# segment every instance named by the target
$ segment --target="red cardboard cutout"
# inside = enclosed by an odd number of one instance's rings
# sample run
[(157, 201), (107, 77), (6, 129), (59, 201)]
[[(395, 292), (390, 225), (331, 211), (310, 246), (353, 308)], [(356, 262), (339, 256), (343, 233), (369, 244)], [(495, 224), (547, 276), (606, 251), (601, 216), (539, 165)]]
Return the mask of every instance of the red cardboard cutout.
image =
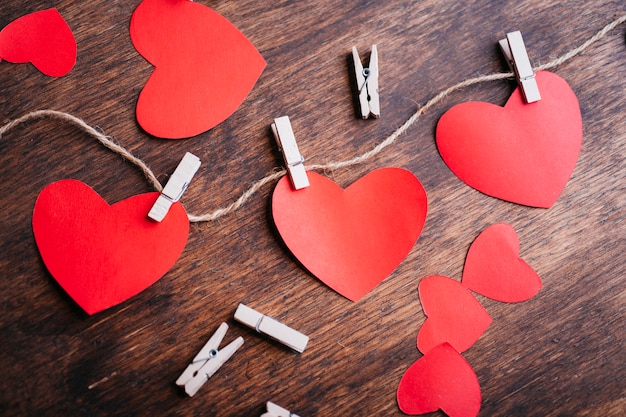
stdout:
[(371, 172), (344, 190), (327, 178), (313, 172), (307, 172), (311, 186), (297, 191), (293, 190), (288, 177), (283, 177), (278, 183), (273, 193), (272, 210), (276, 227), (286, 245), (306, 269), (338, 293), (355, 302), (385, 279), (405, 258), (417, 240), (426, 219), (427, 207), (427, 196), (419, 180), (409, 171), (398, 168), (383, 168)]
[(432, 349), (424, 356), (410, 366), (402, 377), (397, 392), (397, 401), (402, 412), (411, 415), (416, 415), (434, 412), (440, 409), (451, 417), (474, 417), (478, 414), (481, 404), (481, 394), (480, 387), (477, 377), (469, 363), (447, 342)]
[(486, 330), (493, 321), (484, 308), (472, 294), (457, 281), (443, 276), (430, 276), (421, 280), (419, 287), (420, 300), (425, 314), (428, 318), (421, 327), (417, 339), (417, 347), (422, 353), (426, 353), (442, 343), (447, 342), (459, 352), (463, 352), (473, 345)]
[(488, 195), (523, 205), (548, 208), (556, 202), (574, 169), (582, 143), (582, 121), (578, 100), (566, 81), (552, 73), (543, 71), (535, 74), (542, 100), (529, 104), (525, 104), (519, 86), (512, 94), (504, 107), (482, 102), (468, 102), (454, 106), (440, 118), (436, 131), (437, 144), (443, 159), (450, 169), (465, 183)]
[(266, 65), (264, 59), (246, 37), (224, 17), (202, 4), (186, 0), (143, 0), (132, 15), (130, 26), (130, 36), (137, 51), (156, 68), (139, 95), (136, 111), (137, 120), (145, 131), (157, 137), (175, 139), (190, 137), (205, 132), (228, 118), (241, 104), (253, 87)]
[(501, 302), (515, 303), (528, 300), (538, 293), (542, 286), (541, 280), (537, 273), (524, 260), (519, 257), (519, 241), (515, 231), (509, 224), (494, 224), (483, 231), (471, 245), (466, 258), (461, 284), (470, 290)]
[(146, 215), (160, 194), (155, 192), (138, 195), (110, 205), (86, 184), (76, 180), (64, 180), (47, 185), (39, 195), (33, 213), (33, 229), (35, 240), (43, 260), (50, 273), (61, 286), (87, 313), (91, 315), (123, 302), (151, 285), (167, 272), (179, 257), (186, 243), (189, 227), (188, 217), (182, 204), (175, 203), (163, 221), (159, 223), (150, 220)]
[(0, 59), (15, 63), (26, 63), (30, 62), (40, 71), (47, 76), (60, 77), (70, 72), (76, 61), (77, 49), (76, 42), (71, 29), (60, 14), (55, 8), (35, 12), (21, 17), (8, 24), (0, 33)]

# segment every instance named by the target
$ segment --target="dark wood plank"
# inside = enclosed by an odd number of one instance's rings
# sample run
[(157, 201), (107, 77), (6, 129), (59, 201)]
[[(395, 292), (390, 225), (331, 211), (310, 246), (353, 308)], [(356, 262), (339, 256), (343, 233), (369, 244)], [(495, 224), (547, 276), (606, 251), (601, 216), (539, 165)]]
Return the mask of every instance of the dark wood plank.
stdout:
[[(523, 257), (542, 275), (544, 287), (536, 298), (513, 306), (479, 298), (495, 321), (465, 356), (476, 372), (482, 387), (482, 416), (622, 416), (626, 408), (625, 332), (624, 317), (626, 263), (625, 216), (626, 53), (623, 24), (587, 51), (555, 69), (578, 94), (584, 121), (584, 144), (575, 172), (557, 203), (549, 210), (522, 207), (485, 196), (461, 183), (442, 162), (433, 139), (437, 120), (451, 105), (471, 99), (503, 104), (515, 85), (509, 81), (489, 82), (456, 92), (430, 111), (391, 147), (364, 164), (324, 173), (344, 187), (376, 167), (407, 167), (419, 177), (429, 194), (429, 217), (418, 243), (394, 273), (358, 303), (346, 301), (303, 270), (280, 242), (268, 211), (272, 185), (266, 186), (238, 211), (209, 224), (192, 224), (186, 249), (174, 267), (152, 287), (123, 304), (89, 318), (64, 293), (44, 268), (32, 237), (31, 214), (36, 197), (44, 185), (63, 178), (80, 178), (111, 202), (151, 189), (138, 170), (72, 127), (49, 119), (25, 124), (4, 135), (0, 142), (0, 273), (0, 375), (0, 413), (4, 415), (178, 415), (259, 416), (270, 399), (303, 416), (401, 415), (394, 396), (402, 373), (420, 356), (414, 341), (424, 317), (416, 291), (421, 277), (440, 273), (460, 280), (466, 250), (477, 234), (493, 222), (509, 222), (519, 233)], [(268, 127), (274, 117), (289, 115), (308, 164), (350, 159), (380, 143), (437, 92), (469, 77), (505, 70), (495, 43), (508, 31), (521, 29), (534, 64), (546, 62), (579, 45), (626, 10), (621, 1), (598, 0), (586, 2), (534, 1), (358, 1), (204, 2), (229, 19), (254, 43), (269, 64), (252, 92), (232, 117), (207, 133), (182, 141), (157, 140), (144, 133), (135, 122), (134, 105), (152, 67), (134, 50), (128, 35), (129, 19), (138, 2), (10, 0), (0, 5), (0, 27), (28, 12), (56, 6), (74, 30), (79, 50), (77, 65), (66, 78), (47, 78), (29, 65), (0, 64), (0, 120), (1, 124), (37, 109), (66, 111), (101, 129), (146, 162), (163, 181), (186, 150), (200, 156), (203, 166), (183, 200), (190, 213), (208, 212), (228, 204), (252, 184), (281, 165)], [(221, 320), (232, 324), (225, 341), (243, 335), (246, 345), (190, 400), (173, 383)], [(366, 56), (372, 43), (378, 43), (381, 63), (381, 119), (364, 121), (356, 118), (347, 62), (353, 44)], [(238, 302), (244, 302), (311, 336), (310, 346), (300, 356), (263, 339), (231, 320)]]

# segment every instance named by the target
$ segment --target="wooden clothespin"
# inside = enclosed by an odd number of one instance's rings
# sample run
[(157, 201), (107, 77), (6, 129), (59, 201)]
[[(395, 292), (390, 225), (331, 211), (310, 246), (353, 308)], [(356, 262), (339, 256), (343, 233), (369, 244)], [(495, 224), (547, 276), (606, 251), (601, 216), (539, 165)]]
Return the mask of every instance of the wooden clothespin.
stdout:
[(538, 86), (535, 77), (535, 73), (530, 62), (523, 40), (522, 36), (520, 31), (516, 31), (507, 34), (505, 39), (499, 40), (499, 45), (504, 56), (511, 70), (516, 76), (526, 103), (532, 103), (540, 100), (541, 98)]
[(222, 323), (217, 330), (177, 380), (175, 384), (185, 387), (185, 391), (190, 397), (194, 395), (205, 382), (234, 354), (237, 349), (243, 345), (243, 338), (239, 337), (223, 348), (218, 350), (218, 348), (228, 329), (227, 323)]
[(286, 163), (292, 185), (296, 191), (297, 190), (308, 187), (310, 185), (304, 165), (304, 158), (299, 151), (295, 137), (288, 116), (284, 116), (275, 119), (271, 126), (276, 141)]
[(261, 415), (261, 417), (299, 417), (298, 415), (294, 414), (289, 411), (269, 401), (266, 404), (267, 412)]
[(179, 164), (163, 189), (160, 195), (148, 213), (148, 217), (160, 223), (164, 219), (173, 203), (179, 201), (189, 184), (191, 180), (199, 168), (201, 163), (198, 157), (188, 152), (187, 152)]
[(380, 115), (380, 108), (378, 90), (378, 77), (379, 73), (378, 66), (378, 57), (376, 44), (372, 46), (368, 68), (364, 68), (357, 50), (354, 45), (352, 50), (359, 102), (362, 118), (366, 119), (371, 116), (377, 119)]
[(241, 323), (285, 345), (299, 353), (304, 351), (309, 340), (309, 337), (291, 328), (268, 316), (266, 316), (245, 305), (240, 303), (235, 313), (234, 318)]

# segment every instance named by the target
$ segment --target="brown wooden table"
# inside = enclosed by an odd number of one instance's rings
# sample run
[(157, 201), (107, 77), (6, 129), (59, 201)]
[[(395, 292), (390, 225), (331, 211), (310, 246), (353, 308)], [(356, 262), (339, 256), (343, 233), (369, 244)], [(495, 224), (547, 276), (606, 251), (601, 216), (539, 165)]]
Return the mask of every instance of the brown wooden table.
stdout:
[[(488, 331), (464, 355), (477, 374), (483, 392), (481, 416), (622, 416), (626, 411), (626, 368), (624, 315), (626, 266), (626, 51), (623, 24), (585, 52), (553, 70), (568, 81), (580, 100), (584, 126), (583, 147), (574, 173), (557, 203), (549, 210), (525, 207), (491, 198), (463, 184), (443, 163), (433, 138), (437, 120), (452, 105), (473, 99), (503, 104), (515, 85), (513, 81), (494, 81), (462, 89), (428, 112), (389, 148), (364, 164), (323, 173), (344, 187), (377, 167), (406, 167), (420, 178), (429, 196), (429, 213), (422, 235), (404, 262), (382, 283), (357, 303), (342, 298), (300, 267), (278, 238), (268, 209), (273, 184), (267, 185), (238, 211), (211, 223), (192, 224), (186, 249), (171, 270), (153, 286), (128, 301), (90, 318), (68, 297), (47, 272), (35, 245), (31, 225), (33, 203), (44, 186), (59, 179), (76, 178), (90, 185), (111, 203), (151, 189), (138, 170), (71, 125), (45, 119), (17, 127), (0, 140), (0, 274), (0, 415), (132, 416), (149, 415), (258, 416), (269, 399), (302, 416), (400, 416), (395, 394), (401, 375), (419, 356), (414, 339), (425, 318), (416, 291), (421, 278), (438, 273), (460, 280), (466, 251), (474, 238), (491, 223), (508, 222), (519, 232), (522, 255), (543, 278), (543, 289), (533, 300), (513, 305), (478, 297), (494, 320)], [(208, 212), (230, 203), (253, 183), (282, 165), (269, 126), (275, 117), (289, 115), (307, 164), (350, 159), (380, 143), (439, 91), (475, 75), (507, 71), (495, 43), (508, 31), (521, 30), (533, 63), (543, 64), (579, 45), (626, 10), (624, 1), (377, 1), (202, 2), (228, 18), (250, 39), (267, 61), (267, 67), (245, 102), (229, 119), (208, 132), (186, 140), (172, 141), (152, 138), (137, 125), (134, 112), (137, 97), (152, 69), (129, 42), (129, 18), (139, 1), (8, 0), (0, 5), (0, 27), (29, 12), (56, 6), (72, 28), (78, 44), (78, 62), (69, 75), (56, 79), (42, 75), (33, 66), (0, 63), (0, 120), (3, 124), (33, 110), (52, 109), (70, 113), (97, 127), (144, 160), (164, 183), (186, 150), (198, 155), (204, 164), (182, 200), (191, 213)], [(245, 345), (190, 399), (173, 383), (222, 320), (232, 325), (224, 341), (243, 335)], [(356, 118), (348, 57), (353, 44), (366, 57), (373, 42), (379, 47), (381, 116), (377, 121)], [(232, 316), (241, 301), (311, 336), (305, 353), (295, 354), (234, 322)]]

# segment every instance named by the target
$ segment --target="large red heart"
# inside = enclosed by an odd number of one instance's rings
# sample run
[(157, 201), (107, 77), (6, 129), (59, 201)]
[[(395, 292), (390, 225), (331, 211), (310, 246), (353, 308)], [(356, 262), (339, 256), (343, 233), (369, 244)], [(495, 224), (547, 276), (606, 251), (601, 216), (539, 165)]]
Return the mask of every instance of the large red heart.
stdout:
[(436, 139), (441, 156), (450, 169), (465, 183), (488, 195), (527, 206), (549, 208), (555, 203), (573, 172), (582, 145), (582, 120), (578, 100), (565, 80), (553, 73), (543, 71), (536, 74), (542, 100), (526, 105), (518, 86), (503, 107), (483, 102), (468, 102), (454, 106), (443, 115), (437, 124)]
[(51, 184), (44, 188), (37, 198), (33, 214), (33, 229), (35, 240), (43, 260), (50, 273), (66, 292), (90, 315), (118, 304), (137, 294), (152, 284), (167, 272), (179, 257), (186, 243), (189, 227), (188, 217), (182, 204), (175, 203), (163, 221), (159, 223), (147, 219), (147, 214), (159, 195), (155, 192), (137, 195), (110, 205), (86, 184), (76, 180), (63, 180)]
[(448, 343), (444, 343), (432, 349), (407, 369), (400, 381), (397, 392), (398, 405), (402, 412), (411, 415), (416, 415), (434, 412), (440, 409), (451, 417), (473, 417), (478, 414), (481, 404), (481, 392), (477, 376), (467, 361)]
[(344, 190), (329, 179), (313, 172), (307, 172), (311, 186), (297, 191), (292, 188), (289, 178), (283, 177), (278, 183), (273, 194), (272, 207), (273, 217), (279, 233), (287, 246), (306, 269), (338, 293), (353, 301), (358, 300), (389, 275), (407, 255), (419, 237), (426, 218), (427, 208), (427, 196), (419, 180), (408, 170), (397, 168), (383, 168), (371, 172)]
[(60, 14), (54, 7), (46, 10), (35, 12), (16, 19), (0, 31), (0, 58), (14, 63), (25, 63), (30, 62), (40, 71), (48, 76), (59, 77), (68, 74), (76, 62), (77, 49), (76, 42), (71, 29)]
[(517, 235), (513, 227), (507, 224), (499, 223), (487, 228), (476, 238), (470, 247), (465, 262), (461, 284), (467, 288), (475, 292), (498, 301), (514, 303), (528, 300), (538, 293), (542, 286), (541, 279), (531, 266), (519, 257), (520, 246)]
[(138, 122), (147, 132), (157, 137), (174, 139), (190, 137), (205, 132), (228, 118), (241, 104), (253, 87), (266, 65), (264, 59), (246, 37), (226, 19), (208, 7), (188, 0), (143, 0), (133, 13), (130, 25), (130, 36), (137, 51), (156, 68), (139, 95), (136, 112)]
[(419, 287), (420, 300), (425, 314), (428, 318), (423, 324), (418, 334), (417, 341), (418, 348), (422, 353), (426, 353), (442, 343), (447, 342), (459, 352), (463, 352), (473, 345), (476, 340), (482, 335), (493, 321), (485, 309), (471, 293), (457, 281), (443, 276), (430, 276), (421, 280)]

